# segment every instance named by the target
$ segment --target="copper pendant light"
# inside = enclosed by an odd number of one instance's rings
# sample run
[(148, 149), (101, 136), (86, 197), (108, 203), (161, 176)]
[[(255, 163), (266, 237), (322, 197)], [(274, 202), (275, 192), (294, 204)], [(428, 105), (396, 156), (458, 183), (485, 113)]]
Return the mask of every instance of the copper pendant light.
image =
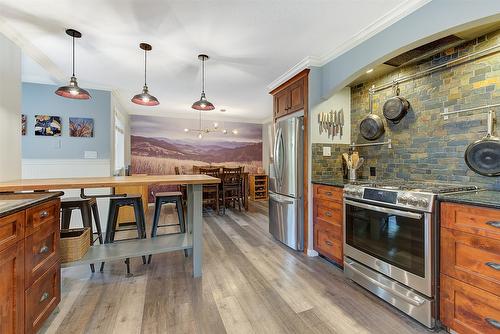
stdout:
[(144, 51), (144, 85), (142, 93), (135, 95), (131, 100), (133, 103), (145, 106), (155, 106), (160, 104), (157, 98), (148, 93), (148, 87), (146, 81), (146, 76), (147, 56), (147, 52), (152, 50), (152, 45), (145, 43), (140, 43), (139, 47)]
[(82, 34), (80, 32), (73, 29), (67, 29), (66, 32), (68, 35), (72, 37), (72, 74), (69, 85), (60, 87), (54, 93), (65, 98), (78, 99), (84, 99), (82, 100), (90, 99), (91, 97), (88, 91), (79, 87), (77, 81), (75, 74), (75, 38), (81, 38)]
[(202, 67), (202, 90), (200, 99), (196, 101), (192, 104), (192, 108), (196, 110), (205, 111), (214, 110), (215, 108), (213, 104), (206, 99), (204, 88), (205, 84), (205, 69), (204, 65), (205, 61), (209, 59), (208, 55), (201, 54), (197, 56), (200, 61), (201, 59)]

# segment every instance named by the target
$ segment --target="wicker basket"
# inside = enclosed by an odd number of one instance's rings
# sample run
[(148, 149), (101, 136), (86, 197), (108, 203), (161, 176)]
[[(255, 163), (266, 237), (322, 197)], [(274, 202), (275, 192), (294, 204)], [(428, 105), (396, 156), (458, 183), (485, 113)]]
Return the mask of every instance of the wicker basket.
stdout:
[(67, 229), (62, 229), (60, 233), (60, 245), (61, 261), (62, 263), (74, 261), (81, 259), (87, 252), (90, 246), (90, 228), (86, 227), (85, 228)]

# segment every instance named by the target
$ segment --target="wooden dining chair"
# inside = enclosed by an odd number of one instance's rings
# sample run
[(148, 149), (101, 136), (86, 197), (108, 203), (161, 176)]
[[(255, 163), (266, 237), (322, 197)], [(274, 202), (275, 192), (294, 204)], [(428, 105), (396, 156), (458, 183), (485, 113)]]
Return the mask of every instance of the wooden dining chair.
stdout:
[[(203, 203), (207, 205), (215, 206), (215, 211), (216, 209), (217, 214), (220, 214), (220, 205), (219, 200), (220, 202), (219, 189), (219, 184), (210, 184), (206, 185), (203, 185)], [(216, 167), (199, 167), (199, 174), (203, 174), (218, 178), (220, 178), (220, 169)]]
[(243, 167), (224, 167), (222, 173), (222, 194), (223, 212), (225, 212), (226, 206), (228, 202), (231, 202), (232, 206), (235, 207), (235, 202), (237, 202), (239, 211), (241, 211), (241, 207), (243, 194), (242, 184), (243, 186)]

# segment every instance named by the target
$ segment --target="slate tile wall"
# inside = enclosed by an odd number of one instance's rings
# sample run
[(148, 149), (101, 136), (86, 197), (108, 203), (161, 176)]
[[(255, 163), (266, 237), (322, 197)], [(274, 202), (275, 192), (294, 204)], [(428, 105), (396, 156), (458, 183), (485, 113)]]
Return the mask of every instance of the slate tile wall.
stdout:
[[(440, 114), (447, 107), (449, 111), (491, 104), (500, 103), (500, 52), (399, 84), (400, 94), (410, 100), (411, 108), (405, 118), (397, 125), (385, 120), (382, 111), (383, 103), (394, 94), (391, 88), (375, 93), (373, 101), (373, 112), (383, 119), (386, 130), (384, 135), (376, 141), (385, 141), (392, 138), (393, 148), (381, 146), (358, 148), (359, 153), (367, 161), (360, 172), (364, 178), (369, 176), (369, 167), (375, 167), (379, 179), (393, 179), (439, 181), (468, 184), (476, 184), (482, 187), (500, 190), (500, 177), (484, 177), (469, 170), (464, 161), (464, 152), (469, 144), (485, 136), (487, 124), (487, 115), (484, 110), (462, 113), (450, 116), (446, 121)], [(390, 82), (395, 79), (500, 43), (500, 30), (437, 54), (421, 63), (398, 69), (387, 75), (351, 88), (352, 140), (357, 143), (367, 143), (359, 133), (358, 124), (368, 113), (368, 88)], [(347, 145), (332, 145), (332, 157), (322, 157), (322, 148), (326, 144), (312, 144), (312, 177), (342, 176), (342, 164), (341, 153), (349, 151)], [(497, 123), (495, 135), (500, 136), (500, 108), (496, 108)]]

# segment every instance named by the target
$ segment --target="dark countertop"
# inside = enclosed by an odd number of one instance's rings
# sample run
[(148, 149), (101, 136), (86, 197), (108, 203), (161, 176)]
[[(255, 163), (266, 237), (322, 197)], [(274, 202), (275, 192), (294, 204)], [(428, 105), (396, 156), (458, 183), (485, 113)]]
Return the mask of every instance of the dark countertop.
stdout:
[(464, 193), (448, 194), (439, 195), (438, 198), (440, 201), (474, 205), (495, 208), (500, 210), (500, 191), (488, 190), (480, 190), (480, 191)]
[(348, 180), (340, 178), (326, 177), (318, 177), (311, 180), (312, 184), (319, 184), (323, 185), (339, 187), (343, 188), (345, 184), (348, 184), (349, 182)]
[(0, 193), (0, 217), (2, 217), (38, 204), (63, 195), (63, 192), (40, 192), (38, 193)]
[(344, 186), (352, 183), (359, 184), (368, 182), (371, 180), (365, 179), (359, 179), (355, 181), (351, 181), (347, 179), (338, 178), (325, 176), (326, 177), (316, 177), (310, 181), (312, 182), (310, 183), (317, 184), (339, 187), (343, 188)]

